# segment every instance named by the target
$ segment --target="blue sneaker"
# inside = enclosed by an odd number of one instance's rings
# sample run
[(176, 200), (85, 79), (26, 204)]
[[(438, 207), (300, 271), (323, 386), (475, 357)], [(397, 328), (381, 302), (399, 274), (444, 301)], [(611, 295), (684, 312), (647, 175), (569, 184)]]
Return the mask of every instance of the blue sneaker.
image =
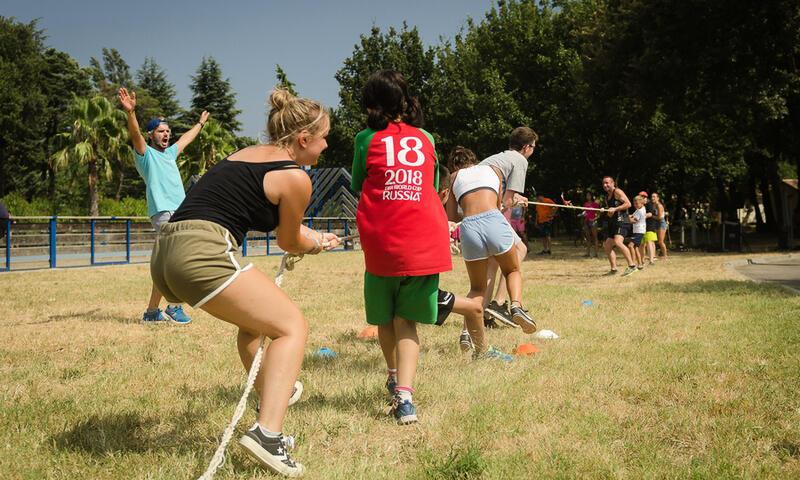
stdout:
[(168, 306), (164, 311), (171, 320), (173, 322), (179, 324), (187, 324), (191, 322), (191, 318), (190, 318), (183, 312), (181, 304), (177, 306), (173, 307)]
[(143, 315), (142, 319), (140, 323), (146, 324), (150, 324), (162, 322), (166, 322), (167, 320), (162, 314), (162, 309), (156, 309), (153, 311), (146, 311)]
[(504, 353), (498, 348), (494, 346), (489, 346), (488, 350), (484, 352), (479, 354), (477, 351), (473, 352), (472, 359), (475, 360), (500, 360), (510, 362), (513, 360), (513, 357)]
[(409, 400), (401, 401), (395, 395), (390, 413), (393, 415), (399, 425), (404, 425), (414, 423), (418, 421), (413, 403)]
[(395, 394), (396, 394), (395, 389), (396, 385), (397, 386), (396, 382), (391, 375), (389, 375), (386, 381), (385, 385), (391, 397), (394, 398)]

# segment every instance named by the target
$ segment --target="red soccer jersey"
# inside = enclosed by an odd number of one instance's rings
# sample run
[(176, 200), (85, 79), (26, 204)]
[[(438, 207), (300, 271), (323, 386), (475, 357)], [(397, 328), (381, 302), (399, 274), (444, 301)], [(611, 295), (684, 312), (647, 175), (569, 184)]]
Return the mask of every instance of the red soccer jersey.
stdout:
[(438, 273), (452, 269), (446, 213), (437, 194), (438, 164), (432, 137), (424, 130), (401, 123), (390, 123), (386, 129), (378, 132), (368, 129), (356, 135), (351, 187), (361, 193), (357, 213), (357, 223), (367, 271), (373, 275), (386, 276), (418, 276)]

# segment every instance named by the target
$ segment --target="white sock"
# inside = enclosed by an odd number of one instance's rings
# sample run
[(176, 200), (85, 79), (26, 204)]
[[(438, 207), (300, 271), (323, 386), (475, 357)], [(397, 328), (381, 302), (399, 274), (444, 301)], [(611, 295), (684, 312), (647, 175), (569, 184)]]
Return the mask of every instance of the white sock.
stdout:
[(266, 429), (262, 427), (256, 422), (251, 428), (250, 430), (254, 430), (258, 428), (261, 432), (261, 433), (267, 437), (274, 438), (278, 438), (281, 434), (281, 432), (273, 432)]

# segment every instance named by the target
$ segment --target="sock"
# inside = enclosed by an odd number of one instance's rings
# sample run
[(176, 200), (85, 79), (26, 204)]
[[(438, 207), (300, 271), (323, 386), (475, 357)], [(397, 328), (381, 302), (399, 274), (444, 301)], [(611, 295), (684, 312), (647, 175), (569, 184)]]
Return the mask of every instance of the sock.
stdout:
[(397, 396), (400, 401), (412, 401), (413, 389), (409, 387), (405, 387), (397, 386), (396, 391)]
[(167, 308), (172, 309), (174, 309), (178, 307), (180, 305), (169, 304), (168, 303)]
[(257, 422), (251, 427), (250, 431), (254, 430), (259, 429), (264, 436), (271, 438), (276, 438), (280, 436), (282, 432), (273, 432), (266, 429), (262, 427)]
[(397, 369), (388, 369), (387, 367), (387, 371), (390, 378), (396, 383), (397, 381)]
[(158, 312), (160, 310), (157, 308), (147, 308), (147, 309), (146, 313), (150, 314), (154, 314)]

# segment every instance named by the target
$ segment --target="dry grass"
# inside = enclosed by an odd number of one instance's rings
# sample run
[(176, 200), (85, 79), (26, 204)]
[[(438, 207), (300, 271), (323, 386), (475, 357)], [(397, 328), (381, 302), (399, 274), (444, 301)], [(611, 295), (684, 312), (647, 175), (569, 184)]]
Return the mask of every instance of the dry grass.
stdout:
[[(364, 260), (359, 252), (330, 254), (304, 260), (285, 278), (284, 287), (309, 318), (311, 334), (301, 378), (307, 388), (302, 401), (290, 409), (284, 429), (299, 441), (293, 455), (309, 468), (308, 478), (510, 478), (514, 477), (657, 478), (797, 478), (800, 474), (800, 298), (777, 287), (740, 281), (721, 264), (737, 256), (683, 254), (628, 278), (598, 278), (607, 268), (605, 261), (579, 259), (580, 251), (558, 246), (552, 259), (531, 258), (524, 263), (525, 299), (541, 328), (555, 330), (562, 338), (546, 342), (526, 337), (517, 329), (490, 330), (489, 340), (507, 351), (524, 342), (542, 348), (534, 357), (521, 358), (511, 364), (468, 362), (457, 349), (460, 318), (452, 317), (444, 327), (421, 328), (422, 349), (415, 396), (421, 423), (401, 428), (385, 417), (384, 364), (375, 340), (358, 340), (354, 335), (365, 326), (361, 293)], [(139, 478), (196, 478), (205, 467), (241, 393), (244, 374), (235, 351), (235, 328), (198, 311), (188, 311), (195, 321), (188, 327), (138, 325), (150, 287), (146, 265), (4, 274), (0, 278), (0, 385), (0, 470), (4, 479)], [(217, 478), (269, 478), (235, 444)], [(463, 293), (468, 289), (462, 260), (454, 258), (455, 271), (442, 275), (442, 287)], [(254, 258), (257, 267), (274, 275), (279, 257)], [(325, 346), (340, 354), (337, 360), (313, 359), (312, 352)], [(238, 430), (250, 425), (254, 414), (247, 413)], [(597, 306), (582, 307), (582, 300), (592, 300)]]

